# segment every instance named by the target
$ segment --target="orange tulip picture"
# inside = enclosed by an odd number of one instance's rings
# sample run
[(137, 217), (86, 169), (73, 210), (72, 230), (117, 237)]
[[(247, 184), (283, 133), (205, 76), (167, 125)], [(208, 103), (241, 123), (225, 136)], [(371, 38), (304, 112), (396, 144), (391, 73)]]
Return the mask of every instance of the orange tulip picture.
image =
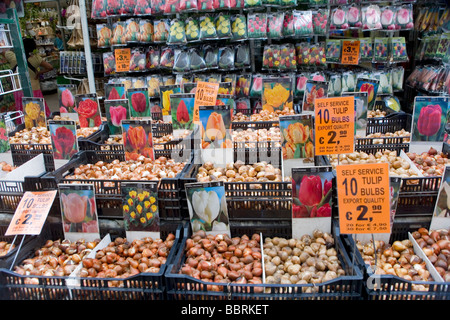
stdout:
[(203, 149), (210, 148), (216, 148), (220, 149), (225, 148), (232, 148), (231, 129), (231, 111), (230, 106), (224, 105), (219, 106), (200, 106), (199, 109), (200, 126), (201, 130), (202, 146)]
[(126, 160), (136, 160), (142, 156), (146, 158), (154, 159), (153, 141), (152, 134), (152, 128), (150, 120), (122, 120), (123, 142), (124, 143), (125, 155)]

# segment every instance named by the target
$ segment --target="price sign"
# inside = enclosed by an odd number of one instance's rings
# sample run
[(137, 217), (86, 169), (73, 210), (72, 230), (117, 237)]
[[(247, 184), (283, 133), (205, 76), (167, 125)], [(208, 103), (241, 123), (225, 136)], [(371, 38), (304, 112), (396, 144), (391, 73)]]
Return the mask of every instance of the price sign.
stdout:
[(211, 106), (215, 105), (219, 88), (219, 83), (198, 82), (196, 88), (194, 106), (194, 122), (199, 122), (199, 106)]
[(390, 233), (390, 189), (389, 166), (386, 162), (373, 164), (338, 165), (336, 168), (336, 175), (339, 213), (340, 233), (345, 234), (382, 233)]
[(342, 48), (341, 61), (342, 64), (353, 65), (358, 65), (359, 63), (360, 47), (360, 41), (358, 40), (343, 40)]
[(354, 152), (354, 96), (340, 97), (315, 99), (315, 155), (323, 155), (349, 153)]
[(129, 48), (123, 48), (121, 49), (115, 49), (114, 53), (115, 57), (116, 68), (116, 72), (125, 72), (130, 70), (130, 65), (131, 49)]
[(5, 235), (39, 235), (48, 215), (49, 210), (53, 204), (57, 191), (53, 190), (54, 191), (36, 192), (25, 192), (6, 231)]

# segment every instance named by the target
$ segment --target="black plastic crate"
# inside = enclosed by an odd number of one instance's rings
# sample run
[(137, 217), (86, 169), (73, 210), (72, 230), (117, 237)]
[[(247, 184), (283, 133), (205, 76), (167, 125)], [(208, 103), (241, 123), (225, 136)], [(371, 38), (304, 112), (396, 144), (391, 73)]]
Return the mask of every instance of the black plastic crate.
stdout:
[[(89, 151), (83, 151), (76, 154), (67, 164), (52, 172), (45, 174), (37, 183), (41, 190), (53, 190), (57, 189), (57, 184), (62, 183), (72, 183), (93, 184), (94, 186), (99, 217), (106, 218), (116, 219), (123, 216), (121, 207), (122, 203), (121, 184), (122, 180), (108, 180), (94, 179), (90, 180), (72, 179), (66, 179), (66, 176), (72, 174), (75, 169), (82, 164), (95, 163), (98, 161), (112, 162), (114, 160), (125, 161), (125, 154)], [(159, 213), (162, 220), (168, 219), (173, 220), (181, 220), (182, 212), (182, 208), (187, 207), (187, 203), (183, 204), (183, 199), (186, 199), (184, 187), (183, 190), (180, 185), (180, 180), (185, 174), (189, 166), (189, 162), (187, 162), (183, 170), (174, 178), (165, 178), (160, 180), (158, 184), (158, 200), (160, 209)], [(59, 203), (59, 196), (54, 201)], [(127, 180), (126, 182), (143, 182)]]
[[(365, 283), (363, 295), (365, 300), (448, 300), (450, 297), (450, 287), (449, 283), (434, 281), (409, 281), (397, 276), (391, 275), (384, 275), (374, 274), (373, 268), (365, 263), (360, 253), (352, 236), (344, 234), (341, 238), (347, 249), (348, 254), (351, 258), (354, 264), (363, 271), (364, 283)], [(413, 285), (424, 285), (428, 287), (428, 291), (414, 290)], [(399, 241), (408, 239), (408, 235), (402, 238), (398, 233), (395, 238)], [(393, 244), (392, 237), (389, 243)], [(408, 228), (413, 226), (411, 224)]]
[(238, 142), (234, 141), (233, 144), (234, 160), (237, 161), (239, 160), (245, 163), (254, 163), (262, 161), (266, 161), (275, 165), (281, 165), (282, 159), (282, 155), (281, 142), (273, 141), (254, 141)]
[[(173, 300), (285, 300), (361, 300), (363, 288), (363, 276), (361, 271), (353, 265), (340, 239), (335, 237), (335, 248), (341, 263), (347, 275), (321, 284), (292, 285), (272, 284), (241, 284), (231, 283), (227, 284), (202, 281), (179, 272), (185, 261), (185, 247), (187, 238), (190, 237), (190, 233), (181, 243), (173, 263), (167, 267), (165, 276), (168, 287), (167, 292), (168, 299)], [(232, 236), (247, 234), (249, 237), (254, 233), (262, 233), (263, 238), (278, 236), (288, 238), (291, 226), (278, 222), (266, 223), (260, 222), (247, 225), (238, 223), (230, 225)], [(217, 286), (218, 291), (208, 290), (208, 286)], [(312, 293), (304, 292), (308, 289), (312, 289)], [(276, 234), (277, 230), (281, 230), (282, 234)]]
[[(125, 279), (111, 278), (82, 278), (35, 276), (22, 276), (6, 269), (0, 269), (0, 287), (3, 294), (3, 299), (8, 300), (159, 300), (166, 299), (166, 287), (164, 278), (164, 274), (167, 267), (172, 261), (177, 251), (184, 234), (183, 230), (184, 226), (180, 223), (163, 223), (161, 226), (161, 239), (165, 239), (169, 233), (174, 233), (175, 237), (174, 244), (167, 258), (167, 262), (161, 267), (158, 273), (141, 273)], [(55, 240), (62, 237), (50, 237), (42, 236), (40, 245), (36, 246), (35, 250), (44, 244), (46, 240), (51, 239)], [(70, 279), (75, 280), (79, 280), (79, 286), (68, 285), (66, 281)], [(34, 250), (30, 250), (16, 265), (25, 259), (33, 256)], [(121, 284), (118, 288), (110, 285), (113, 281)], [(29, 283), (32, 277), (34, 283)]]
[(279, 126), (279, 121), (247, 121), (237, 122), (233, 121), (232, 124), (232, 129), (235, 130), (241, 129), (244, 130), (251, 128), (254, 129), (269, 129), (276, 126)]
[[(355, 142), (355, 151), (362, 152), (364, 152), (372, 154), (386, 150), (395, 151), (399, 156), (401, 152), (401, 151), (408, 152), (409, 152), (409, 148), (410, 144), (408, 143), (388, 143), (390, 142), (379, 144), (366, 144), (364, 140), (358, 138)], [(362, 139), (367, 139), (372, 140), (371, 138), (364, 138)]]
[(388, 115), (384, 117), (374, 118), (367, 118), (366, 134), (381, 133), (389, 133), (387, 132), (393, 133), (402, 129), (404, 129), (409, 132), (411, 132), (411, 124), (412, 118), (411, 114), (406, 113), (402, 112), (393, 113)]

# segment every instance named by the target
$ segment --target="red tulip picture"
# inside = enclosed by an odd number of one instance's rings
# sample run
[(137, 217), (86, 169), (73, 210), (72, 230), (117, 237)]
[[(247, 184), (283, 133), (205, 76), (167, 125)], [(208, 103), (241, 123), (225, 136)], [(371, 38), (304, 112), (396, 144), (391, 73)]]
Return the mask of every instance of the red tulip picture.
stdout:
[(182, 99), (178, 105), (176, 116), (177, 116), (177, 120), (180, 124), (184, 124), (188, 122), (189, 122), (190, 118), (186, 105)]
[(102, 122), (97, 101), (96, 102), (96, 98), (82, 98), (78, 103), (77, 107), (75, 109), (79, 117), (80, 127), (91, 127), (100, 126)]
[(78, 150), (77, 146), (75, 143), (76, 141), (75, 126), (71, 129), (65, 126), (59, 125), (51, 125), (50, 131), (52, 132), (52, 136), (51, 134), (53, 149), (54, 147), (53, 154), (55, 159), (64, 159), (69, 160)]
[(131, 117), (135, 117), (150, 116), (150, 109), (148, 106), (148, 95), (143, 92), (140, 91), (136, 92), (132, 92), (130, 95), (129, 103), (131, 106), (130, 110), (131, 112)]
[(69, 89), (65, 89), (61, 94), (61, 103), (65, 108), (69, 110), (74, 107), (75, 103), (73, 94), (72, 93)]
[(421, 108), (419, 116), (417, 122), (417, 126), (418, 132), (422, 135), (429, 137), (434, 135), (438, 133), (441, 127), (441, 122), (442, 110), (440, 104), (432, 105), (431, 104)]
[(121, 105), (117, 105), (119, 106), (111, 106), (109, 110), (112, 124), (117, 127), (120, 127), (121, 123), (121, 121), (127, 118), (127, 109)]
[(121, 99), (121, 98), (116, 88), (114, 87), (113, 87), (110, 92), (108, 96), (108, 100), (116, 100)]
[(332, 184), (332, 172), (330, 171), (314, 173), (307, 172), (305, 173), (301, 172), (297, 173), (293, 168), (292, 187), (293, 196), (292, 211), (292, 217), (295, 218), (322, 217), (331, 217), (332, 210), (330, 202), (331, 202)]

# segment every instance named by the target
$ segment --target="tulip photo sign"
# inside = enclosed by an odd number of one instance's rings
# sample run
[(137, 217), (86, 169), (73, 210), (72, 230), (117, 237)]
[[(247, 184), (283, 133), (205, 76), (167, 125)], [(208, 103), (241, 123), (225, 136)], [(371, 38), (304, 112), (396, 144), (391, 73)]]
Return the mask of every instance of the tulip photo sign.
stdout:
[(109, 84), (105, 84), (105, 94), (106, 100), (115, 100), (126, 99), (126, 94), (125, 85), (121, 83), (107, 83)]
[(296, 114), (298, 115), (280, 116), (279, 119), (279, 124), (281, 133), (281, 137), (283, 174), (285, 176), (289, 176), (292, 168), (296, 167), (311, 166), (315, 166), (314, 157), (315, 153), (314, 148), (313, 130), (314, 126), (312, 114)]
[(182, 93), (181, 90), (181, 85), (163, 85), (165, 86), (160, 86), (160, 96), (161, 102), (162, 112), (164, 119), (170, 118), (169, 121), (171, 121), (171, 110), (170, 95), (178, 93)]
[(100, 238), (99, 229), (97, 209), (95, 197), (95, 189), (93, 184), (58, 184), (63, 227), (65, 238), (72, 241), (76, 241), (81, 238), (91, 241)]
[(151, 118), (151, 114), (149, 102), (148, 92), (147, 88), (128, 88), (127, 91), (127, 95), (129, 110), (130, 118)]
[(448, 122), (448, 109), (450, 98), (442, 96), (415, 96), (413, 115), (412, 136), (410, 147), (410, 151), (421, 153), (428, 150), (431, 146), (438, 150), (441, 150), (444, 139), (445, 131), (445, 127)]
[(342, 92), (341, 97), (352, 96), (355, 98), (354, 105), (355, 112), (354, 129), (354, 133), (360, 137), (366, 137), (367, 119), (368, 96), (368, 92)]
[(154, 159), (154, 147), (152, 132), (152, 124), (151, 120), (133, 120), (122, 120), (122, 129), (123, 141), (125, 153), (125, 160), (137, 160), (140, 156), (144, 156), (145, 158)]
[(110, 135), (118, 135), (122, 133), (121, 121), (129, 119), (128, 104), (128, 100), (124, 99), (120, 100), (105, 100), (104, 103), (107, 121), (108, 126)]
[(227, 234), (231, 236), (225, 191), (223, 180), (218, 182), (196, 183), (189, 183), (185, 184), (190, 220), (192, 231), (194, 233), (200, 230), (204, 230), (208, 234), (216, 235), (219, 234)]
[(141, 239), (145, 237), (160, 238), (160, 221), (157, 197), (158, 193), (158, 182), (154, 181), (155, 182), (121, 182), (122, 200), (123, 198), (122, 207), (124, 222), (124, 226), (126, 233), (126, 237), (129, 241), (133, 241), (135, 239)]
[(325, 81), (307, 80), (303, 98), (302, 112), (310, 112), (314, 113), (315, 101), (316, 98), (326, 98), (328, 95), (328, 82)]
[(439, 191), (430, 226), (430, 230), (435, 230), (444, 228), (446, 229), (450, 228), (450, 166), (446, 165), (442, 178)]
[(67, 120), (62, 121), (56, 120), (49, 120), (48, 124), (51, 137), (53, 158), (54, 158), (55, 168), (59, 168), (63, 165), (69, 162), (72, 156), (79, 151), (77, 135), (76, 133), (77, 129), (76, 122)]
[(81, 94), (75, 96), (76, 106), (76, 111), (78, 115), (80, 126), (81, 128), (88, 127), (98, 127), (102, 124), (101, 115), (97, 94), (95, 93), (91, 93), (87, 94)]
[(357, 80), (355, 91), (358, 92), (366, 92), (368, 93), (367, 100), (367, 109), (369, 110), (373, 110), (374, 108), (377, 95), (380, 81), (377, 79), (372, 79), (360, 77)]
[(28, 130), (34, 127), (46, 127), (45, 103), (44, 98), (26, 97), (22, 97), (22, 101), (24, 113), (24, 118), (25, 126)]
[(263, 78), (262, 83), (262, 106), (263, 110), (267, 110), (271, 112), (274, 112), (278, 110), (289, 109), (293, 109), (293, 87), (291, 78), (285, 77), (278, 78)]
[(231, 130), (232, 122), (231, 117), (232, 115), (230, 105), (216, 105), (214, 106), (199, 106), (199, 120), (198, 125), (201, 138), (201, 152), (203, 161), (210, 161), (217, 165), (225, 165), (225, 164), (233, 161), (233, 144), (231, 134)]
[(65, 113), (76, 113), (75, 108), (75, 97), (77, 89), (76, 85), (74, 84), (65, 84), (63, 85), (58, 85), (59, 108), (61, 115)]
[(171, 120), (173, 128), (173, 133), (176, 138), (185, 132), (185, 130), (194, 130), (194, 125), (193, 118), (194, 114), (195, 94), (187, 93), (189, 94), (171, 94), (169, 100), (170, 98), (170, 106)]
[(292, 237), (299, 238), (304, 234), (312, 234), (313, 230), (317, 228), (326, 232), (331, 232), (332, 199), (333, 189), (335, 182), (335, 176), (331, 167), (327, 166), (316, 166), (312, 167), (292, 168), (291, 172), (292, 180), (292, 194), (293, 198), (292, 207)]

